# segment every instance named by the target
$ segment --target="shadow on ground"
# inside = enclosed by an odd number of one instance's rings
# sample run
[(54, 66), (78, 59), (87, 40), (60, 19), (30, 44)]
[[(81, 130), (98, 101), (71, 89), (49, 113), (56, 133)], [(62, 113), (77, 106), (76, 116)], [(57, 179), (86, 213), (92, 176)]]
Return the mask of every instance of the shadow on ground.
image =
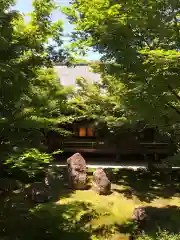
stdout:
[[(179, 218), (180, 220), (180, 208), (179, 208), (175, 206), (168, 206), (164, 208), (148, 207), (146, 207), (146, 211), (148, 215), (148, 219), (146, 223), (142, 229), (140, 230), (143, 232), (147, 235), (150, 236), (155, 236), (157, 232), (161, 232), (166, 231), (170, 233), (176, 234), (180, 234)], [(136, 232), (134, 223), (130, 220), (125, 223), (124, 224), (119, 226), (117, 224), (117, 227), (121, 233), (125, 233), (127, 234), (134, 235)]]
[[(74, 204), (66, 204), (58, 205), (54, 203), (43, 204), (36, 206), (31, 206), (31, 208), (25, 207), (13, 206), (9, 206), (5, 208), (1, 212), (1, 220), (0, 222), (1, 226), (0, 233), (0, 237), (4, 239), (21, 239), (25, 240), (52, 239), (90, 239), (90, 233), (85, 226), (93, 216), (94, 213), (90, 210), (90, 206), (77, 202), (72, 203)], [(77, 215), (81, 212), (82, 214), (78, 220)]]
[[(67, 185), (67, 170), (63, 168), (63, 169), (54, 170), (53, 183), (49, 190), (49, 193), (52, 197), (50, 202), (41, 204), (35, 204), (29, 200), (25, 199), (25, 193), (23, 189), (20, 189), (12, 192), (8, 192), (0, 197), (0, 239), (6, 239), (11, 240), (18, 239), (22, 240), (57, 239), (82, 239), (86, 240), (90, 239), (91, 234), (90, 228), (85, 227), (91, 219), (96, 217), (96, 213), (90, 204), (77, 201), (70, 203), (61, 203), (61, 199), (70, 197), (73, 192)], [(58, 204), (56, 202), (60, 200)]]
[[(45, 240), (54, 239), (64, 239), (68, 240), (72, 239), (85, 240), (92, 239), (93, 234), (104, 237), (112, 229), (117, 229), (120, 233), (124, 233), (128, 236), (134, 234), (134, 223), (130, 220), (120, 225), (114, 225), (109, 227), (110, 229), (106, 229), (106, 226), (96, 226), (96, 229), (92, 229), (90, 222), (98, 217), (96, 211), (91, 204), (78, 201), (68, 202), (70, 203), (61, 202), (61, 199), (71, 197), (73, 191), (67, 187), (68, 179), (66, 167), (65, 168), (52, 169), (52, 179), (53, 183), (50, 189), (50, 194), (52, 197), (51, 202), (43, 204), (33, 204), (32, 202), (24, 200), (24, 192), (20, 191), (16, 191), (10, 194), (5, 195), (0, 197), (0, 239), (9, 240), (19, 239), (26, 240), (37, 240), (41, 239)], [(180, 182), (178, 172), (174, 171), (173, 174), (169, 175), (159, 171), (149, 172), (142, 170), (135, 171), (124, 169), (110, 171), (109, 169), (106, 171), (113, 184), (123, 186), (125, 190), (114, 189), (128, 198), (136, 196), (142, 201), (150, 202), (158, 197), (166, 198), (178, 195), (180, 192)], [(180, 217), (180, 209), (175, 206), (170, 206), (159, 208), (147, 206), (146, 209), (149, 219), (143, 230), (144, 230), (147, 235), (152, 236), (158, 231), (168, 230), (171, 233), (180, 233), (179, 221)], [(55, 203), (60, 200), (60, 204)], [(92, 176), (92, 170), (89, 175)], [(104, 239), (109, 239), (108, 237)]]
[(124, 196), (128, 198), (132, 198), (132, 196), (136, 196), (137, 197), (142, 201), (150, 202), (159, 197), (167, 198), (180, 195), (180, 174), (178, 170), (174, 170), (170, 173), (165, 172), (158, 170), (153, 171), (153, 172), (142, 169), (136, 171), (128, 169), (120, 169), (116, 170), (106, 169), (108, 175), (111, 180), (111, 182), (117, 185), (124, 186), (124, 190), (122, 190), (114, 189), (120, 193), (124, 194)]
[(54, 167), (50, 169), (50, 176), (51, 174), (50, 184), (51, 186), (49, 190), (50, 191), (51, 201), (57, 201), (61, 198), (64, 198), (70, 196), (73, 192), (73, 190), (69, 188), (68, 183), (68, 177), (67, 170), (66, 168), (62, 168)]

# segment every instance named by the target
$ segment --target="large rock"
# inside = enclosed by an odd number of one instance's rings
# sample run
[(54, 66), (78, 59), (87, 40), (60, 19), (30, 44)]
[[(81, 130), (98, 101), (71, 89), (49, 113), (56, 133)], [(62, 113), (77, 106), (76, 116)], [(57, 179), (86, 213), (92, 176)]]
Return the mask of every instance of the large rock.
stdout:
[(26, 198), (30, 200), (35, 203), (43, 203), (48, 201), (51, 197), (49, 195), (48, 187), (42, 182), (34, 182), (31, 186), (26, 189)]
[(82, 190), (87, 188), (87, 171), (85, 159), (79, 153), (75, 153), (74, 155), (67, 159), (68, 170), (69, 178), (69, 184), (71, 188), (78, 190)]
[(93, 175), (93, 179), (92, 186), (93, 190), (95, 190), (98, 194), (102, 195), (106, 195), (110, 194), (111, 190), (111, 184), (107, 176), (106, 175), (105, 171), (101, 168), (97, 168)]
[(146, 222), (148, 217), (146, 211), (144, 207), (140, 206), (138, 207), (137, 207), (134, 209), (132, 219), (137, 223), (139, 228), (142, 229), (144, 228)]

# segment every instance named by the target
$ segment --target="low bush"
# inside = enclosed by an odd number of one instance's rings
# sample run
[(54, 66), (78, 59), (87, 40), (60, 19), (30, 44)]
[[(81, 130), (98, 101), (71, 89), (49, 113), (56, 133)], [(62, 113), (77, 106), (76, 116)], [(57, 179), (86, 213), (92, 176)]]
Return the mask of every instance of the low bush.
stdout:
[(164, 232), (160, 232), (155, 235), (157, 236), (153, 236), (143, 235), (138, 237), (137, 240), (179, 240), (180, 238), (180, 234), (176, 234), (170, 233), (166, 231), (162, 231)]

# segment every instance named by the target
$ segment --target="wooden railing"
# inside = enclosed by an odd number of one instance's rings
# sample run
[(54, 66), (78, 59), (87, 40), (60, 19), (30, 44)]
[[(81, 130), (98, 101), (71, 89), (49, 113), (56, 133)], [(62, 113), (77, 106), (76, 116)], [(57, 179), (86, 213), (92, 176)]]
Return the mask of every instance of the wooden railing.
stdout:
[(68, 142), (64, 142), (63, 145), (64, 148), (85, 148), (89, 149), (87, 148), (92, 149), (97, 148), (97, 142), (90, 142), (92, 141), (88, 142), (86, 142), (82, 141), (84, 142), (80, 141), (82, 142), (72, 141), (66, 141)]
[(90, 149), (106, 151), (125, 152), (129, 153), (127, 152), (151, 153), (157, 153), (155, 152), (163, 153), (170, 152), (170, 147), (168, 143), (161, 143), (155, 142), (149, 143), (143, 142), (136, 145), (138, 146), (133, 146), (127, 144), (126, 146), (120, 146), (114, 147), (110, 145), (109, 146), (103, 143), (104, 142), (86, 141), (66, 141), (62, 143), (62, 146), (64, 150), (77, 149), (75, 150), (82, 149), (86, 150)]

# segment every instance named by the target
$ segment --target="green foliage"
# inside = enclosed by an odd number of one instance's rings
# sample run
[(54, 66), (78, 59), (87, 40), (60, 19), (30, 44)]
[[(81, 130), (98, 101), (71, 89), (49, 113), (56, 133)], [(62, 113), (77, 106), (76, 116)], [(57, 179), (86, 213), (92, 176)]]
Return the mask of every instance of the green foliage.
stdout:
[(168, 231), (162, 231), (164, 232), (156, 233), (158, 234), (154, 237), (151, 237), (147, 235), (144, 235), (137, 238), (137, 240), (178, 240), (180, 237), (178, 234), (173, 234), (166, 232)]
[[(42, 164), (51, 159), (51, 157), (43, 153), (46, 149), (45, 135), (50, 129), (57, 130), (57, 124), (66, 121), (66, 112), (68, 111), (67, 98), (70, 91), (62, 87), (59, 83), (58, 78), (53, 69), (53, 64), (48, 47), (50, 39), (54, 39), (60, 47), (61, 42), (58, 36), (62, 31), (62, 24), (60, 21), (52, 23), (51, 18), (51, 14), (57, 8), (54, 0), (37, 0), (33, 2), (33, 11), (30, 15), (30, 20), (27, 24), (22, 15), (17, 12), (9, 10), (9, 7), (12, 6), (13, 1), (0, 2), (1, 15), (0, 22), (0, 87), (1, 91), (0, 102), (0, 153), (1, 163), (8, 163), (10, 167), (19, 168), (31, 175), (40, 170)], [(63, 131), (59, 130), (60, 134), (64, 135)], [(19, 149), (19, 154), (13, 149)]]
[[(146, 2), (142, 1), (118, 1), (114, 2), (109, 0), (96, 0), (90, 3), (88, 0), (73, 0), (71, 6), (64, 8), (64, 12), (68, 15), (70, 21), (75, 24), (74, 39), (82, 43), (87, 47), (87, 45), (93, 47), (99, 51), (111, 62), (114, 60), (130, 66), (137, 54), (136, 50), (148, 47), (150, 49), (160, 48), (173, 49), (178, 47), (179, 41), (179, 32), (178, 34), (179, 26), (178, 18), (179, 12), (179, 0), (172, 1), (168, 0), (165, 2), (162, 0)], [(127, 55), (128, 52), (131, 55)]]
[[(125, 1), (97, 0), (90, 2), (87, 0), (73, 0), (71, 6), (64, 8), (64, 11), (68, 17), (71, 23), (75, 24), (75, 29), (72, 35), (72, 45), (74, 51), (83, 52), (91, 48), (99, 52), (102, 56), (98, 71), (102, 74), (103, 87), (106, 89), (106, 93), (111, 94), (114, 98), (115, 104), (119, 110), (119, 117), (125, 117), (130, 123), (143, 121), (152, 126), (157, 126), (163, 131), (170, 135), (177, 143), (179, 140), (178, 134), (179, 130), (180, 102), (179, 65), (180, 28), (179, 15), (180, 17), (180, 4), (178, 0), (173, 1), (169, 0), (165, 1), (161, 0), (155, 1)], [(112, 112), (108, 112), (110, 120), (113, 116)]]
[[(74, 92), (74, 96), (70, 102), (71, 106), (79, 117), (90, 119), (95, 121), (98, 128), (102, 128), (103, 126), (110, 129), (114, 129), (127, 124), (127, 120), (126, 115), (121, 105), (120, 107), (121, 101), (121, 95), (116, 95), (116, 96), (106, 89), (104, 83), (100, 82), (96, 83), (90, 83), (85, 79), (77, 79), (77, 87)], [(118, 83), (122, 91), (123, 85)]]
[(28, 150), (21, 153), (17, 153), (16, 155), (11, 155), (5, 162), (5, 164), (10, 165), (9, 167), (13, 166), (12, 167), (12, 168), (21, 169), (22, 172), (26, 173), (29, 178), (33, 178), (34, 177), (43, 171), (49, 162), (53, 160), (52, 159), (51, 155), (44, 153), (42, 153), (36, 149), (28, 149)]

